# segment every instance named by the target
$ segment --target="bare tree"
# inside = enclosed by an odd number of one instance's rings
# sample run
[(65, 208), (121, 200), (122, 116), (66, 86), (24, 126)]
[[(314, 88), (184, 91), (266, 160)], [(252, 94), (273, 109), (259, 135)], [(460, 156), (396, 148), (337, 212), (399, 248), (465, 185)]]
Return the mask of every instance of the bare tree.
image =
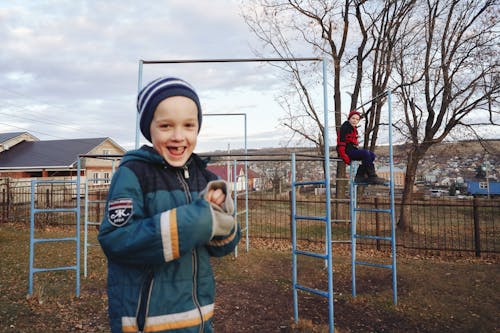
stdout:
[[(374, 149), (377, 139), (381, 108), (384, 102), (384, 98), (374, 98), (387, 89), (393, 62), (394, 46), (400, 37), (399, 32), (415, 2), (414, 0), (398, 1), (385, 0), (375, 1), (359, 1), (350, 0), (342, 1), (320, 0), (310, 1), (288, 0), (253, 0), (244, 11), (244, 16), (248, 25), (263, 44), (264, 52), (269, 51), (282, 58), (292, 58), (304, 51), (304, 44), (308, 53), (313, 52), (328, 59), (333, 68), (333, 93), (334, 125), (337, 131), (342, 123), (342, 91), (350, 89), (351, 100), (349, 110), (356, 108), (363, 89), (371, 91), (368, 99), (374, 100), (365, 112), (366, 118), (364, 147)], [(317, 67), (289, 61), (282, 68), (289, 83), (289, 91), (283, 95), (280, 101), (287, 115), (284, 123), (293, 133), (314, 144), (322, 155), (324, 149), (323, 139), (325, 130), (323, 124), (323, 110), (314, 99), (314, 88), (319, 84)], [(336, 181), (337, 198), (343, 198), (347, 185), (345, 181)], [(344, 162), (338, 162), (336, 171), (337, 179), (345, 178), (346, 172)]]
[(420, 4), (413, 13), (413, 20), (406, 25), (405, 39), (401, 40), (398, 46), (397, 81), (400, 87), (398, 91), (401, 98), (404, 117), (395, 127), (404, 136), (408, 145), (407, 166), (402, 200), (403, 208), (397, 225), (404, 230), (412, 230), (409, 221), (410, 208), (418, 163), (423, 159), (430, 147), (444, 140), (450, 134), (457, 131), (472, 130), (480, 139), (480, 131), (474, 130), (479, 126), (484, 129), (485, 125), (498, 126), (499, 71), (498, 66), (499, 37), (498, 32), (498, 1), (493, 0), (481, 1), (474, 0), (462, 1), (454, 0), (450, 1), (428, 0)]

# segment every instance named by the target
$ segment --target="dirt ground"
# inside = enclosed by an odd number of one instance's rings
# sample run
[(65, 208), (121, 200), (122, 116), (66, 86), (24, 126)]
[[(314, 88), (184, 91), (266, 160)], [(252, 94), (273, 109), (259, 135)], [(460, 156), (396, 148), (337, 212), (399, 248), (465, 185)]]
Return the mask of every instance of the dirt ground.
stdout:
[[(393, 305), (392, 279), (391, 270), (367, 267), (358, 268), (356, 283), (358, 296), (352, 298), (352, 289), (350, 253), (343, 249), (337, 249), (334, 264), (333, 283), (335, 292), (334, 311), (335, 332), (498, 332), (500, 325), (498, 314), (500, 307), (500, 295), (497, 281), (500, 272), (497, 260), (482, 260), (466, 258), (427, 258), (401, 254), (398, 259), (398, 306)], [(291, 256), (286, 245), (263, 242), (255, 249), (236, 258), (213, 261), (217, 276), (217, 307), (215, 325), (218, 332), (328, 332), (328, 304), (326, 298), (308, 293), (299, 293), (298, 299), (299, 325), (294, 322), (291, 280), (292, 271)], [(327, 273), (322, 262), (315, 258), (298, 261), (298, 283), (309, 287), (326, 290)], [(378, 261), (383, 254), (368, 251), (360, 254), (364, 261)]]
[[(500, 296), (498, 282), (500, 270), (497, 258), (431, 258), (398, 254), (398, 306), (393, 305), (392, 283), (390, 269), (359, 267), (356, 282), (358, 295), (354, 299), (351, 294), (351, 273), (350, 254), (347, 249), (334, 249), (333, 272), (335, 295), (335, 332), (498, 332), (500, 328)], [(217, 286), (215, 321), (216, 333), (250, 332), (328, 332), (328, 306), (325, 297), (299, 292), (299, 324), (293, 321), (292, 273), (290, 244), (251, 239), (250, 251), (245, 253), (243, 243), (237, 257), (229, 256), (213, 260)], [(42, 273), (35, 279), (33, 295), (27, 297), (29, 236), (25, 229), (1, 225), (0, 232), (1, 271), (0, 276), (0, 332), (108, 332), (106, 284), (106, 261), (99, 248), (95, 246), (90, 253), (88, 277), (82, 277), (80, 298), (74, 296), (74, 273)], [(321, 260), (313, 258), (299, 259), (298, 283), (313, 288), (326, 289), (327, 273)], [(36, 254), (43, 260), (51, 262), (64, 259), (65, 249), (57, 246)], [(362, 260), (370, 261), (383, 260), (388, 254), (366, 251), (359, 254)], [(60, 231), (47, 230), (52, 235)]]

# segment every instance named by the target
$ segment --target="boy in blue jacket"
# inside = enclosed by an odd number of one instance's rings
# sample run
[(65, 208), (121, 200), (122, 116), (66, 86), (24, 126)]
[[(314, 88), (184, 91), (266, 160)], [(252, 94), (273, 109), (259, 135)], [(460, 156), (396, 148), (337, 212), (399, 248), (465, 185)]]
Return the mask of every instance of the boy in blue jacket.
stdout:
[(199, 99), (193, 87), (181, 79), (163, 76), (142, 88), (137, 100), (141, 132), (152, 144), (126, 153), (111, 182), (105, 215), (100, 228), (98, 239), (108, 259), (108, 299), (110, 324), (112, 332), (213, 332), (215, 282), (210, 262), (210, 256), (223, 256), (232, 252), (240, 239), (240, 228), (233, 216), (233, 207), (229, 186), (206, 169), (206, 164), (194, 152), (202, 120), (202, 114)]

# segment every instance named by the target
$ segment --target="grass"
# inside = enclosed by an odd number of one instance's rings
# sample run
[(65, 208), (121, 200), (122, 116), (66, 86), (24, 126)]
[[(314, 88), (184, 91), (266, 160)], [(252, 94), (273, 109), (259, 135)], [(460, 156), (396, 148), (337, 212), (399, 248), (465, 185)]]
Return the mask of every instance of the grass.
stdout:
[[(334, 251), (335, 324), (337, 332), (494, 332), (500, 329), (498, 313), (500, 302), (498, 280), (500, 269), (496, 258), (483, 259), (463, 258), (436, 258), (398, 254), (398, 306), (393, 306), (390, 270), (360, 266), (357, 271), (357, 297), (351, 297), (351, 279), (350, 254), (347, 248), (338, 246)], [(90, 247), (88, 277), (81, 277), (81, 297), (75, 297), (75, 271), (35, 273), (34, 294), (28, 297), (29, 231), (26, 227), (5, 224), (0, 226), (1, 271), (0, 276), (0, 332), (108, 332), (106, 284), (106, 261), (99, 247)], [(287, 242), (252, 239), (249, 253), (245, 253), (243, 243), (238, 257), (228, 256), (214, 261), (218, 292), (216, 319), (217, 332), (324, 332), (327, 328), (326, 306), (324, 299), (301, 293), (299, 297), (300, 323), (293, 323), (293, 304), (291, 295), (291, 260), (290, 247)], [(74, 263), (74, 247), (71, 243), (60, 245), (46, 243), (37, 245), (37, 266), (66, 265)], [(309, 258), (299, 260), (299, 280), (310, 287), (324, 288), (327, 275), (322, 262)], [(47, 228), (37, 231), (38, 237), (63, 237), (73, 232), (67, 228)], [(388, 260), (388, 253), (370, 250), (357, 253), (360, 261)], [(323, 244), (303, 243), (300, 248), (316, 248)], [(92, 243), (96, 243), (95, 229), (90, 238)]]

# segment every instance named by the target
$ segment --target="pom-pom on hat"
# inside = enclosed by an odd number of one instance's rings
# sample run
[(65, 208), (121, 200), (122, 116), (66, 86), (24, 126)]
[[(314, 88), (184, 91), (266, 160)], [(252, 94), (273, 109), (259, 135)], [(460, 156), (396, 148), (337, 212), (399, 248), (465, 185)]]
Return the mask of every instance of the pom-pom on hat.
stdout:
[(348, 115), (347, 119), (349, 120), (353, 115), (358, 115), (361, 119), (361, 114), (357, 111), (356, 110), (352, 110)]
[(142, 133), (147, 140), (151, 142), (150, 126), (156, 109), (159, 103), (163, 101), (164, 99), (175, 96), (183, 96), (189, 98), (195, 102), (198, 110), (198, 131), (200, 130), (202, 121), (202, 113), (199, 98), (193, 87), (190, 84), (183, 80), (175, 77), (161, 77), (147, 84), (139, 93), (137, 99), (137, 107), (140, 117), (140, 128)]

